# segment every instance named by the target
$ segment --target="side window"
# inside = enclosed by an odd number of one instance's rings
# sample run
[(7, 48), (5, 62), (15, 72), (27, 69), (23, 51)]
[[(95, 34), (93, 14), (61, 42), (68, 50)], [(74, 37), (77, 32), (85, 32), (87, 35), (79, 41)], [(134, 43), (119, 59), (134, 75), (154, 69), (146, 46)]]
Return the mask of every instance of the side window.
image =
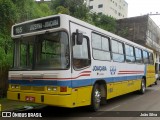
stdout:
[(111, 60), (111, 58), (109, 46), (109, 39), (105, 37), (103, 37), (100, 35), (93, 33), (92, 34), (92, 42), (93, 54), (93, 58), (99, 60)]
[(135, 62), (134, 49), (134, 47), (129, 45), (125, 45), (126, 57), (126, 62)]
[(154, 64), (153, 55), (152, 53), (149, 53), (149, 62), (150, 64)]
[(101, 36), (97, 34), (92, 33), (92, 47), (96, 49), (101, 49), (101, 44), (102, 46), (101, 41), (102, 43), (101, 39)]
[(111, 45), (112, 49), (112, 53), (113, 61), (120, 62), (124, 62), (124, 54), (123, 47), (123, 43), (119, 42), (115, 40), (112, 40), (112, 44)]
[(88, 40), (85, 36), (83, 39), (82, 45), (76, 45), (78, 44), (73, 45), (73, 65), (75, 69), (79, 69), (89, 66), (91, 63), (90, 55), (89, 42), (89, 38)]
[(149, 59), (148, 52), (147, 51), (143, 51), (143, 60), (145, 64), (148, 64), (149, 63)]
[(138, 48), (135, 48), (135, 52), (136, 60), (137, 63), (142, 63), (143, 62), (142, 55), (142, 50)]

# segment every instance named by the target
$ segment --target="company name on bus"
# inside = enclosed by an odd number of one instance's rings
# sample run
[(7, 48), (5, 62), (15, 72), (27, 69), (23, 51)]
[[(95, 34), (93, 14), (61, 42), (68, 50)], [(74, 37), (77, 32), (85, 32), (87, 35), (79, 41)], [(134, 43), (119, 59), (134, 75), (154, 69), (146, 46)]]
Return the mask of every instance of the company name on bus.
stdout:
[(105, 66), (93, 66), (93, 71), (107, 71), (107, 67)]

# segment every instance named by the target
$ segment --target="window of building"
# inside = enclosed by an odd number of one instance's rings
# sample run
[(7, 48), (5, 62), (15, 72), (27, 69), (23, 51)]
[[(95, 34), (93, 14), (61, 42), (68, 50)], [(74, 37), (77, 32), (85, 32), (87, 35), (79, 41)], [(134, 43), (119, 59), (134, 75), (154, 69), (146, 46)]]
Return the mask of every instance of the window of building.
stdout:
[(102, 15), (102, 12), (99, 12), (98, 15)]
[(93, 9), (93, 6), (89, 6), (89, 9)]
[(98, 8), (102, 8), (103, 6), (103, 4), (99, 4), (98, 7)]
[(138, 48), (135, 48), (135, 52), (136, 60), (137, 63), (142, 63), (143, 62), (142, 55), (142, 50)]
[(124, 56), (123, 43), (120, 42), (115, 40), (112, 40), (112, 44), (111, 45), (112, 49), (112, 53), (113, 61), (120, 62), (124, 62)]
[(99, 60), (111, 60), (111, 57), (109, 43), (109, 38), (105, 37), (102, 36), (98, 34), (92, 33), (92, 42), (93, 54), (93, 58)]

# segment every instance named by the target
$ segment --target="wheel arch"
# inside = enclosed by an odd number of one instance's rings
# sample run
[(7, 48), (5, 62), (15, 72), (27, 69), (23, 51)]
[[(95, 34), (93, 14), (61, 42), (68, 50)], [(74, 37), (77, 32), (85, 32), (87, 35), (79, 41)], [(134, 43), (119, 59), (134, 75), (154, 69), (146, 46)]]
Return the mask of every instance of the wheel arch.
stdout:
[(101, 91), (101, 96), (106, 98), (107, 96), (107, 85), (105, 84), (107, 84), (105, 80), (101, 79), (97, 80), (96, 80), (93, 85), (94, 86), (96, 84), (100, 85), (101, 90), (102, 92)]

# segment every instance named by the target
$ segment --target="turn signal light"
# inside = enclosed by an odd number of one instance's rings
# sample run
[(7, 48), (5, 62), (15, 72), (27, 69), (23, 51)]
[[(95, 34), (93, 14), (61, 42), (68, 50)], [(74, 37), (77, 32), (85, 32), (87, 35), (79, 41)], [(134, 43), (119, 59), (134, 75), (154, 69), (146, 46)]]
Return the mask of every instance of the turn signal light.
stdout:
[(60, 86), (60, 92), (67, 92), (67, 87), (66, 86), (62, 86), (61, 88)]

